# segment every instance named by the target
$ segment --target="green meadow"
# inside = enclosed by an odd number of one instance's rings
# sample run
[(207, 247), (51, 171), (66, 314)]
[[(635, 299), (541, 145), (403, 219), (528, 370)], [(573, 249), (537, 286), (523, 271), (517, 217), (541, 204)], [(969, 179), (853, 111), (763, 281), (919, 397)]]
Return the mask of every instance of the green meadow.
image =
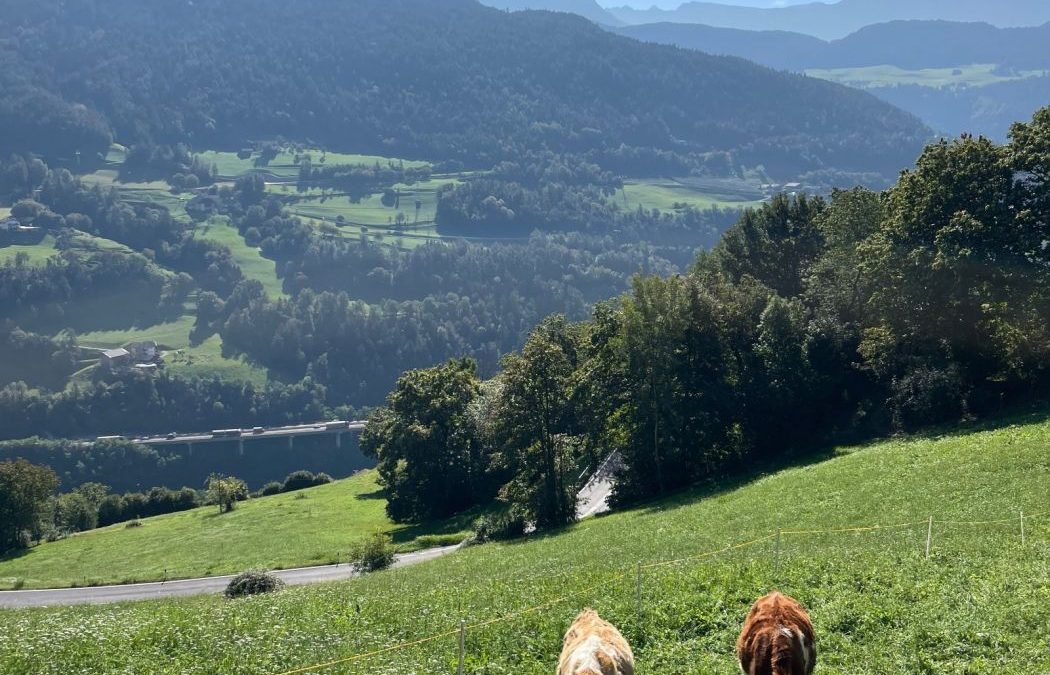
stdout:
[(632, 210), (639, 207), (664, 211), (672, 211), (685, 205), (702, 210), (713, 208), (741, 209), (760, 205), (764, 196), (757, 188), (745, 182), (670, 178), (668, 179), (631, 179), (625, 180), (623, 189), (614, 198), (619, 204), (627, 209)]
[[(279, 178), (296, 179), (299, 174), (299, 165), (295, 162), (296, 152), (281, 151), (274, 159), (264, 165), (257, 165), (258, 153), (253, 153), (251, 158), (245, 159), (239, 158), (237, 152), (216, 151), (211, 150), (198, 153), (204, 161), (215, 165), (221, 178), (230, 179), (252, 172), (266, 173)], [(310, 149), (297, 153), (301, 156), (309, 155), (313, 164), (319, 166), (323, 164), (332, 165), (386, 164), (391, 161), (403, 163), (407, 167), (424, 167), (428, 162), (358, 154), (330, 152), (317, 149)]]
[(275, 261), (263, 257), (258, 247), (250, 247), (235, 227), (231, 225), (227, 217), (220, 216), (211, 218), (207, 223), (200, 224), (196, 229), (197, 236), (215, 241), (229, 248), (235, 261), (240, 268), (245, 278), (259, 281), (271, 298), (284, 297), (282, 283), (277, 274)]
[(979, 87), (1002, 82), (1019, 80), (1046, 75), (1047, 71), (1032, 70), (1015, 72), (1010, 74), (996, 73), (996, 64), (972, 64), (953, 68), (933, 68), (914, 70), (908, 70), (889, 65), (832, 69), (811, 69), (806, 71), (806, 75), (860, 88), (874, 88), (904, 85), (917, 85), (936, 88), (953, 87)]
[(241, 502), (233, 512), (220, 515), (216, 506), (141, 520), (142, 527), (129, 528), (123, 523), (39, 545), (21, 556), (0, 561), (0, 587), (8, 588), (17, 583), (27, 588), (60, 587), (107, 583), (124, 583), (230, 574), (252, 568), (284, 568), (346, 562), (351, 544), (377, 531), (388, 532), (402, 552), (462, 541), (466, 520), (462, 519), (420, 526), (398, 526), (387, 518), (374, 470), (323, 486)]
[(31, 265), (42, 265), (50, 258), (58, 253), (55, 244), (55, 238), (51, 235), (47, 235), (39, 242), (35, 244), (17, 244), (5, 246), (0, 246), (0, 266), (16, 260), (20, 253), (24, 253), (27, 257), (27, 263)]
[[(775, 587), (794, 595), (808, 607), (818, 632), (819, 673), (876, 675), (926, 673), (1021, 675), (1050, 672), (1046, 626), (1050, 625), (1050, 455), (1050, 423), (1045, 415), (984, 427), (828, 451), (824, 459), (763, 475), (714, 484), (627, 511), (584, 521), (563, 531), (518, 542), (474, 547), (423, 565), (372, 575), (358, 580), (299, 588), (241, 601), (209, 597), (92, 607), (0, 611), (0, 631), (14, 638), (0, 642), (0, 671), (8, 673), (277, 673), (337, 661), (307, 672), (388, 674), (455, 672), (458, 625), (466, 620), (466, 673), (541, 675), (553, 672), (566, 626), (582, 607), (593, 606), (622, 629), (634, 648), (640, 672), (678, 675), (737, 674), (733, 644), (751, 601)], [(878, 524), (899, 526), (865, 531), (783, 534), (778, 545), (775, 531), (853, 528)], [(181, 560), (188, 544), (173, 538), (162, 555)], [(929, 559), (925, 554), (928, 517), (935, 517)], [(1020, 537), (1020, 510), (1030, 516), (1023, 546)], [(755, 540), (753, 544), (709, 557), (702, 554)], [(301, 511), (293, 519), (298, 528), (312, 527)], [(282, 546), (278, 536), (268, 536), (270, 546)], [(317, 549), (305, 540), (297, 547), (307, 551)], [(136, 555), (133, 546), (116, 557)]]
[[(431, 224), (435, 218), (437, 207), (437, 195), (442, 187), (461, 183), (461, 178), (448, 176), (437, 176), (428, 180), (410, 184), (396, 184), (391, 188), (400, 192), (400, 208), (389, 207), (382, 204), (382, 193), (374, 193), (354, 203), (345, 195), (331, 196), (316, 188), (305, 192), (298, 192), (294, 186), (270, 184), (267, 189), (272, 193), (282, 196), (294, 196), (298, 199), (289, 209), (297, 215), (332, 222), (341, 215), (350, 223), (378, 227), (391, 226), (395, 224), (399, 214), (403, 215), (405, 225), (413, 229), (419, 224)], [(417, 200), (421, 208), (416, 210)]]

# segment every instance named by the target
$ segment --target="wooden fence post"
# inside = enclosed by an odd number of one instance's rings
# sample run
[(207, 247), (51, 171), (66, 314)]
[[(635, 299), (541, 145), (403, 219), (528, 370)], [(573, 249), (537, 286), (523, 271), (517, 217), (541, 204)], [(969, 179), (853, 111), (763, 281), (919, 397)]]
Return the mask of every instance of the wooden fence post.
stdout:
[(779, 563), (781, 551), (781, 545), (782, 533), (781, 529), (778, 529), (776, 535), (776, 542), (774, 566), (774, 577), (779, 579)]
[(636, 621), (638, 628), (639, 638), (642, 634), (642, 569), (641, 562), (638, 562), (636, 566), (636, 591), (635, 595), (636, 607)]
[(466, 621), (461, 619), (459, 628), (458, 647), (459, 656), (458, 663), (458, 675), (464, 675), (465, 663), (465, 639)]

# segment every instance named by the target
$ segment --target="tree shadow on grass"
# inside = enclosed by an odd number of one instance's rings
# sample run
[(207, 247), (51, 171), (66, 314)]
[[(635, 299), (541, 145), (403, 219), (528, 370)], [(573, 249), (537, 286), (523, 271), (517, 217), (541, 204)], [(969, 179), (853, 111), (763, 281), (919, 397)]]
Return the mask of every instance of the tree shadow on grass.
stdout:
[(362, 500), (387, 500), (387, 492), (383, 489), (378, 489), (371, 492), (359, 494), (355, 496), (355, 499)]
[(0, 555), (0, 563), (4, 563), (20, 559), (31, 554), (36, 547), (40, 545), (39, 542), (36, 546), (32, 546), (28, 548), (8, 551)]
[(474, 508), (446, 519), (406, 525), (394, 530), (389, 533), (394, 544), (400, 544), (409, 543), (422, 537), (431, 536), (444, 536), (455, 535), (471, 529), (474, 523), (485, 510), (478, 508)]

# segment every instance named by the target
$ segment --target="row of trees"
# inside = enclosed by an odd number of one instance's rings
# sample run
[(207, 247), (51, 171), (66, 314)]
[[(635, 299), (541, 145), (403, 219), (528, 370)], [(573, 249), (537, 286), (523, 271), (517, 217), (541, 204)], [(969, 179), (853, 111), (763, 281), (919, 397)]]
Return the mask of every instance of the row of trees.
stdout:
[(429, 179), (432, 169), (430, 165), (414, 166), (406, 167), (403, 162), (390, 161), (384, 165), (377, 161), (373, 165), (361, 164), (332, 164), (315, 166), (309, 157), (304, 157), (300, 162), (300, 169), (298, 179), (298, 190), (305, 190), (316, 187), (341, 190), (347, 193), (355, 200), (397, 184), (412, 184)]
[(589, 321), (575, 324), (554, 316), (533, 330), (521, 351), (505, 358), (500, 375), (481, 383), (470, 363), (454, 362), (434, 369), (407, 373), (367, 427), (361, 446), (378, 458), (393, 517), (439, 516), (499, 496), (541, 528), (571, 521), (577, 471), (615, 449), (626, 465), (614, 489), (616, 502), (633, 502), (809, 449), (824, 442), (908, 430), (994, 412), (1011, 403), (1047, 394), (1050, 376), (1050, 109), (1043, 109), (1030, 124), (1015, 125), (1008, 146), (970, 137), (928, 146), (915, 167), (884, 195), (860, 189), (835, 193), (830, 200), (780, 197), (743, 217), (712, 252), (700, 256), (690, 273), (667, 278), (639, 277), (618, 306), (599, 305)]
[(74, 332), (63, 332), (54, 338), (25, 331), (13, 326), (9, 320), (0, 324), (0, 351), (5, 357), (0, 364), (0, 385), (20, 381), (36, 386), (52, 389), (62, 388), (70, 375), (78, 369), (80, 353)]
[(188, 289), (163, 274), (144, 256), (126, 252), (100, 251), (87, 255), (69, 253), (51, 257), (42, 264), (30, 265), (21, 257), (0, 265), (0, 310), (5, 317), (22, 319), (51, 314), (60, 314), (70, 304), (97, 294), (124, 288), (139, 288), (158, 301), (167, 289), (168, 304), (177, 305), (184, 299)]
[(451, 235), (502, 237), (527, 235), (534, 230), (586, 232), (593, 234), (615, 234), (635, 240), (659, 241), (669, 239), (690, 241), (695, 246), (711, 247), (739, 213), (734, 210), (711, 209), (701, 210), (690, 206), (671, 212), (644, 209), (624, 210), (612, 199), (613, 187), (596, 184), (576, 185), (555, 182), (529, 187), (516, 182), (480, 178), (445, 187), (440, 194), (436, 214), (436, 222), (440, 232)]

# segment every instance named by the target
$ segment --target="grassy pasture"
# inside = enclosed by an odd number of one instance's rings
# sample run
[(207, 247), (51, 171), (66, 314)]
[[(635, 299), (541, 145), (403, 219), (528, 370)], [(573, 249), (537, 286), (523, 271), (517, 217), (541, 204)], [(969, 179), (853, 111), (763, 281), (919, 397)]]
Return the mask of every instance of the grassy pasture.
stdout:
[[(42, 265), (50, 258), (60, 253), (54, 235), (46, 234), (36, 244), (17, 244), (6, 246), (0, 246), (0, 264), (4, 264), (9, 261), (13, 261), (20, 251), (26, 253), (29, 257), (28, 264), (33, 265)], [(131, 249), (117, 242), (78, 231), (74, 231), (69, 251), (76, 253), (88, 253), (98, 251), (125, 252), (131, 253)]]
[[(283, 151), (265, 166), (256, 166), (258, 153), (254, 153), (251, 159), (240, 159), (237, 152), (213, 151), (206, 151), (199, 154), (203, 160), (216, 166), (220, 177), (226, 179), (235, 178), (250, 172), (257, 172), (269, 174), (279, 178), (296, 179), (299, 174), (299, 166), (295, 161), (295, 153)], [(325, 159), (324, 165), (342, 165), (363, 164), (372, 165), (377, 162), (384, 165), (391, 161), (404, 163), (406, 167), (424, 167), (428, 162), (383, 157), (371, 155), (325, 152), (318, 149), (305, 150), (302, 154), (310, 155), (314, 166), (321, 166), (322, 155)]]
[[(1029, 520), (1026, 546), (1020, 546), (1018, 511), (1050, 511), (1049, 421), (1044, 416), (986, 429), (891, 441), (835, 451), (824, 460), (752, 479), (713, 485), (629, 511), (582, 522), (560, 533), (522, 542), (469, 549), (430, 563), (347, 582), (286, 590), (276, 595), (235, 602), (210, 597), (98, 607), (0, 611), (0, 630), (17, 638), (0, 643), (0, 671), (11, 673), (119, 672), (198, 673), (275, 673), (370, 652), (437, 634), (443, 638), (310, 672), (394, 674), (455, 672), (458, 620), (467, 620), (467, 673), (544, 675), (553, 671), (564, 629), (581, 606), (593, 606), (622, 628), (634, 647), (642, 672), (676, 675), (737, 674), (732, 645), (751, 601), (775, 586), (796, 596), (810, 608), (819, 637), (819, 672), (840, 675), (900, 673), (1022, 674), (1050, 672), (1045, 628), (1050, 622), (1050, 519)], [(913, 523), (907, 527), (856, 533), (783, 535), (777, 567), (775, 538), (719, 556), (646, 569), (642, 576), (640, 618), (635, 605), (635, 565), (685, 558), (784, 529), (809, 530), (877, 524)], [(929, 561), (924, 559), (927, 515), (942, 521), (1009, 520), (1004, 523), (966, 525), (937, 522)], [(483, 626), (475, 625), (501, 616), (507, 620)]]
[(33, 244), (0, 246), (0, 265), (6, 264), (15, 260), (19, 253), (25, 253), (28, 257), (28, 265), (42, 265), (50, 258), (58, 253), (55, 244), (55, 238), (51, 235), (46, 235), (39, 243)]
[[(192, 377), (196, 376), (208, 378), (217, 376), (223, 379), (246, 381), (259, 385), (265, 384), (268, 378), (267, 370), (240, 358), (223, 356), (221, 338), (217, 335), (210, 336), (198, 344), (191, 343), (190, 334), (195, 322), (195, 306), (188, 302), (182, 315), (158, 318), (155, 322), (147, 321), (142, 325), (118, 328), (96, 330), (78, 335), (78, 344), (93, 348), (108, 348), (138, 341), (152, 340), (165, 347), (164, 360), (166, 370), (172, 373)], [(108, 295), (97, 300), (101, 312), (113, 311), (109, 307), (119, 306), (120, 298)]]
[(674, 211), (676, 204), (685, 204), (701, 210), (713, 208), (743, 208), (756, 206), (762, 203), (763, 196), (758, 189), (743, 182), (738, 183), (729, 181), (703, 181), (695, 179), (673, 179), (630, 179), (625, 181), (623, 190), (612, 198), (625, 209), (633, 210), (641, 206), (646, 209), (658, 209), (662, 211)]
[(376, 473), (371, 471), (316, 488), (242, 502), (232, 513), (220, 515), (214, 506), (142, 520), (143, 527), (131, 528), (119, 524), (36, 547), (23, 556), (0, 562), (0, 585), (10, 585), (15, 578), (23, 579), (27, 587), (65, 587), (90, 583), (162, 580), (166, 578), (184, 578), (232, 573), (254, 567), (277, 568), (346, 562), (350, 544), (375, 531), (390, 532), (400, 550), (413, 550), (437, 543), (459, 542), (465, 535), (463, 520), (424, 526), (398, 526), (386, 518), (384, 500), (377, 494)]
[(973, 64), (952, 68), (934, 68), (915, 70), (906, 70), (890, 65), (832, 69), (810, 69), (805, 72), (809, 76), (827, 80), (854, 87), (867, 89), (905, 85), (917, 85), (935, 88), (956, 87), (979, 87), (1002, 82), (1018, 80), (1046, 75), (1046, 71), (1019, 71), (1014, 74), (1006, 75), (996, 73), (996, 64)]
[(198, 226), (196, 230), (197, 236), (215, 241), (228, 247), (231, 251), (235, 261), (246, 278), (260, 281), (271, 298), (283, 297), (282, 283), (277, 274), (275, 261), (263, 257), (259, 249), (248, 245), (235, 227), (231, 225), (227, 217), (215, 217)]
[[(437, 193), (443, 186), (460, 183), (459, 177), (437, 176), (429, 180), (410, 184), (397, 184), (391, 187), (401, 192), (400, 209), (384, 206), (381, 201), (382, 193), (375, 193), (353, 204), (347, 196), (339, 196), (323, 198), (319, 189), (312, 189), (306, 192), (297, 192), (294, 185), (269, 184), (267, 190), (280, 196), (297, 196), (300, 200), (289, 208), (298, 215), (319, 219), (326, 218), (330, 223), (341, 215), (350, 223), (381, 227), (389, 226), (396, 220), (398, 213), (404, 214), (406, 225), (433, 222), (437, 207)], [(417, 215), (415, 207), (416, 199), (422, 203)]]
[(119, 190), (123, 199), (133, 203), (141, 203), (165, 207), (174, 216), (186, 219), (185, 204), (193, 197), (190, 193), (173, 194), (169, 184), (163, 180), (144, 182), (124, 182), (119, 179), (119, 168), (105, 168), (80, 177), (83, 183), (90, 186), (99, 185), (105, 188), (115, 188)]

